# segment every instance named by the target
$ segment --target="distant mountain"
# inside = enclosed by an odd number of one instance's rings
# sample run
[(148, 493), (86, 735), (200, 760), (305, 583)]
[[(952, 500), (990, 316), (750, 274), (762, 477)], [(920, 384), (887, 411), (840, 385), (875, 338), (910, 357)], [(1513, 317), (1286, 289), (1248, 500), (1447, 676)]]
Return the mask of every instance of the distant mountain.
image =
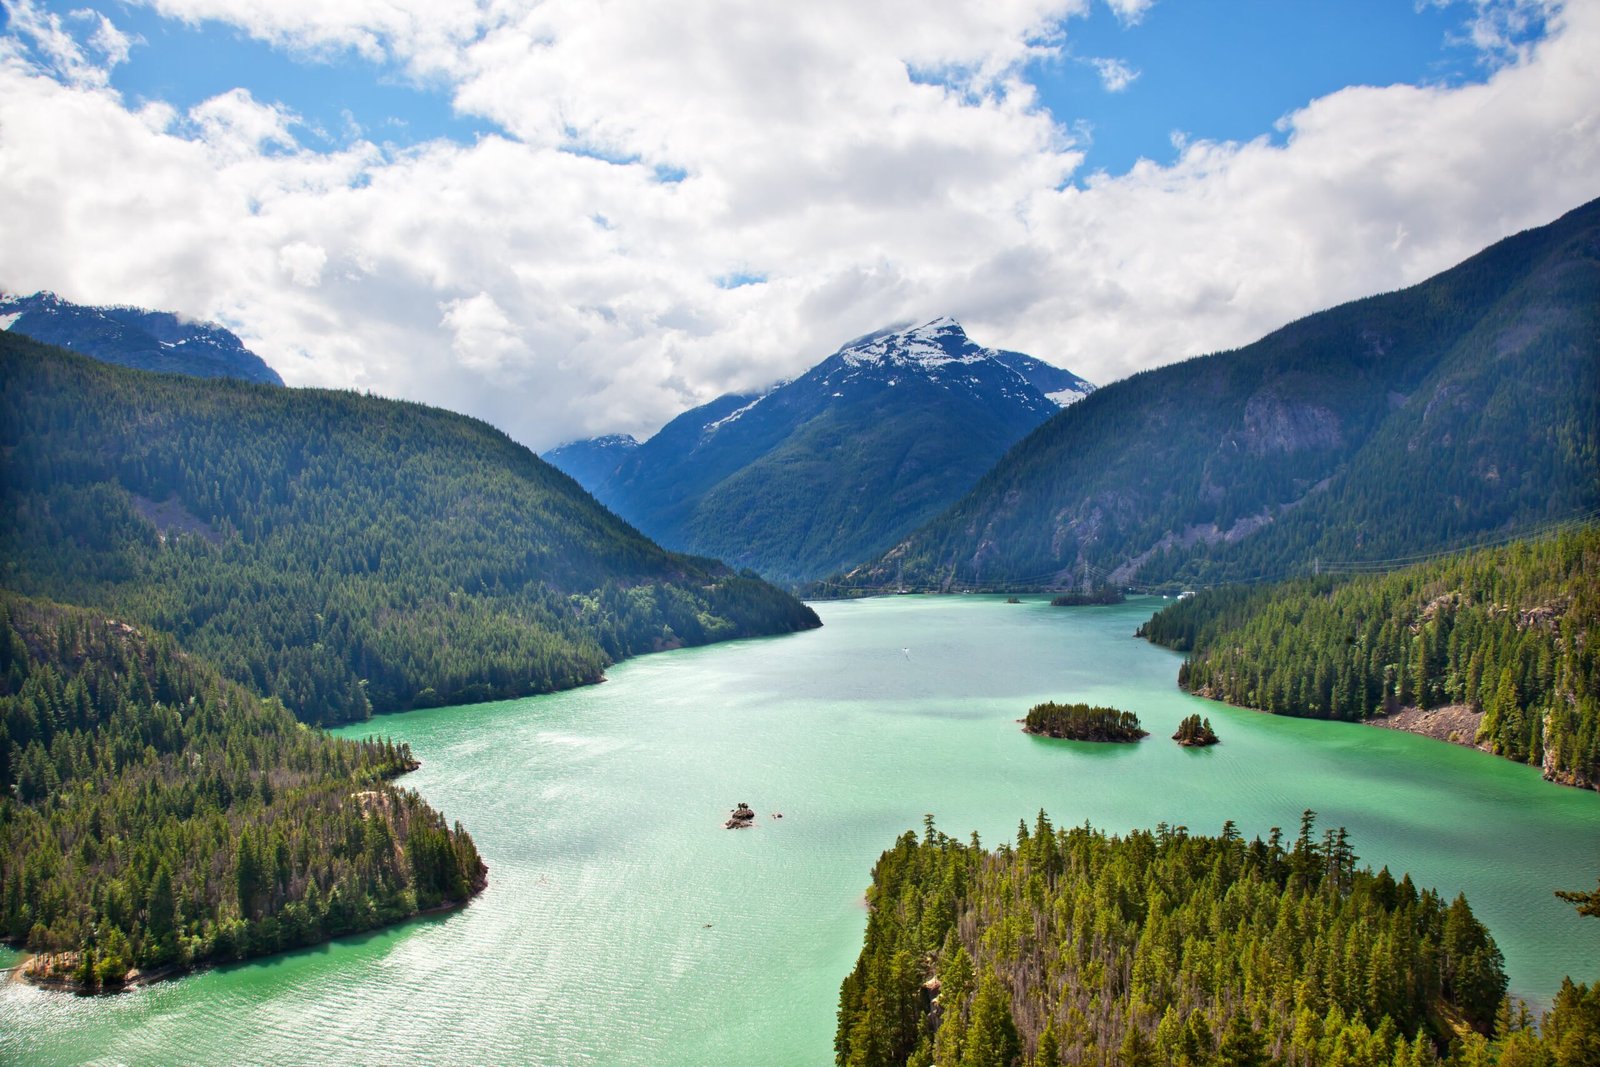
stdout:
[(102, 360), (138, 369), (181, 374), (205, 378), (227, 377), (283, 386), (282, 378), (259, 357), (246, 348), (236, 335), (216, 324), (185, 321), (174, 314), (121, 306), (99, 307), (73, 304), (46, 290), (29, 296), (0, 294), (0, 328)]
[(572, 442), (546, 453), (543, 457), (587, 488), (601, 484), (627, 460), (640, 446), (635, 438), (627, 434), (614, 434)]
[(616, 437), (565, 445), (545, 457), (583, 483), (603, 503), (662, 543), (757, 569), (775, 581), (811, 579), (878, 553), (957, 498), (1016, 441), (1055, 412), (1094, 390), (1084, 379), (1032, 357), (978, 346), (952, 319), (942, 318), (917, 327), (886, 330), (853, 341), (798, 378), (761, 393), (724, 396), (680, 416), (643, 444)]
[(1360, 300), (1300, 320), (1245, 348), (1148, 371), (1105, 387), (1036, 429), (948, 511), (845, 580), (859, 588), (1066, 585), (1095, 582), (1179, 585), (1284, 576), (1330, 562), (1387, 563), (1580, 515), (1600, 506), (1600, 200), (1543, 227), (1517, 235), (1410, 289)]
[(361, 718), (374, 711), (505, 698), (595, 682), (614, 660), (652, 650), (815, 627), (815, 613), (788, 594), (712, 560), (670, 554), (600, 507), (569, 478), (485, 423), (435, 408), (339, 392), (149, 374), (95, 361), (9, 333), (0, 333), (0, 585), (26, 595), (89, 608), (173, 635), (185, 649), (261, 695), (276, 696), (302, 719), (327, 722)]

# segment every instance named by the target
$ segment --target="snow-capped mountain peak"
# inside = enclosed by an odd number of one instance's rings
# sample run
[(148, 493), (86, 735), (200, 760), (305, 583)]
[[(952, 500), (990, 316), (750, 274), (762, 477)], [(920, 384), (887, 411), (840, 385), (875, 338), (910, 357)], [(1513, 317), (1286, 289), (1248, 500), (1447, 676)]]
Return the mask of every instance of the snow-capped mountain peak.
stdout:
[(1091, 392), (1094, 386), (1066, 370), (1025, 355), (978, 345), (970, 339), (958, 320), (943, 315), (920, 325), (891, 327), (850, 342), (812, 372), (822, 374), (827, 385), (842, 387), (853, 381), (887, 379), (886, 384), (895, 386), (908, 373), (950, 387), (973, 388), (983, 379), (1002, 392), (1015, 397), (1032, 396), (1047, 411), (1065, 407)]
[(867, 336), (844, 347), (838, 354), (851, 367), (892, 365), (930, 369), (952, 363), (969, 363), (995, 356), (994, 350), (980, 347), (969, 339), (959, 322), (949, 316), (942, 316), (921, 325)]
[(959, 498), (1007, 448), (1092, 387), (1070, 372), (1017, 352), (987, 348), (974, 343), (955, 319), (943, 316), (918, 325), (903, 323), (851, 340), (795, 379), (759, 392), (727, 393), (676, 417), (648, 440), (623, 452), (599, 442), (577, 442), (546, 455), (625, 519), (671, 547), (706, 553), (789, 580), (811, 579), (872, 555)]

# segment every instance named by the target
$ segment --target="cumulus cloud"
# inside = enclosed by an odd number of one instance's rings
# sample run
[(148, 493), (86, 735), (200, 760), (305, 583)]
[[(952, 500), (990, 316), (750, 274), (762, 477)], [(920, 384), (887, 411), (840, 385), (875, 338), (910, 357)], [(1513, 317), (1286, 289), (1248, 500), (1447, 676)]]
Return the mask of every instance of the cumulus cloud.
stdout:
[(243, 158), (270, 148), (291, 149), (297, 142), (290, 128), (296, 121), (295, 117), (281, 106), (258, 103), (246, 89), (236, 88), (205, 101), (190, 109), (187, 116), (202, 141), (216, 151), (230, 157)]
[(283, 246), (279, 251), (278, 262), (285, 273), (297, 286), (314, 287), (320, 283), (327, 257), (325, 250), (321, 246), (302, 241), (295, 241)]
[(1600, 163), (1600, 10), (1580, 4), (1551, 15), (1549, 36), (1475, 86), (1344, 89), (1289, 116), (1281, 142), (1186, 142), (1176, 163), (1071, 183), (1083, 159), (1073, 133), (1055, 124), (1019, 73), (1027, 61), (1062, 47), (1062, 19), (1083, 12), (1083, 0), (1031, 0), (963, 5), (934, 18), (911, 0), (774, 5), (688, 0), (666, 9), (650, 0), (337, 4), (291, 0), (150, 0), (161, 12), (192, 20), (218, 19), (287, 48), (377, 56), (447, 85), (455, 107), (504, 131), (467, 145), (439, 140), (396, 151), (354, 137), (332, 150), (307, 147), (294, 114), (241, 88), (181, 113), (159, 103), (134, 106), (45, 47), (0, 49), (0, 289), (50, 288), (78, 301), (135, 303), (226, 321), (292, 383), (343, 386), (438, 403), (488, 419), (534, 447), (613, 429), (646, 434), (688, 405), (797, 374), (845, 340), (892, 322), (955, 313), (980, 341), (1032, 352), (1103, 383), (1144, 367), (1246, 342), (1283, 322), (1335, 302), (1419, 280), (1510, 231), (1541, 223), (1595, 195)]

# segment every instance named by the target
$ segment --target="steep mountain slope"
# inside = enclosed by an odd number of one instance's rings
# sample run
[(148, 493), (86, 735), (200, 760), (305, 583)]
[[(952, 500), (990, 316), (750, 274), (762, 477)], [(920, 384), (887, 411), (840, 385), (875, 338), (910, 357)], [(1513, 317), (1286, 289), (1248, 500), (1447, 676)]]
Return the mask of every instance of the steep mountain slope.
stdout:
[(246, 348), (235, 334), (215, 324), (188, 322), (171, 313), (128, 307), (100, 307), (77, 305), (44, 291), (28, 296), (0, 295), (0, 326), (42, 342), (67, 348), (100, 360), (134, 368), (208, 378), (221, 376), (282, 386), (282, 379), (258, 356)]
[(1477, 537), (1571, 517), (1600, 504), (1600, 200), (1544, 227), (1520, 234), (1411, 289), (1355, 301), (1294, 323), (1245, 348), (1149, 371), (1103, 388), (1045, 424), (1018, 445), (957, 505), (847, 580), (856, 586), (1061, 585), (1097, 581), (1186, 584), (1281, 575), (1311, 568), (1315, 561), (1385, 560), (1460, 545)]
[(570, 479), (482, 422), (433, 408), (350, 394), (148, 374), (99, 362), (3, 333), (0, 352), (0, 583), (25, 594), (104, 609), (167, 633), (258, 693), (277, 696), (303, 719), (333, 722), (404, 707), (502, 698), (596, 681), (613, 660), (652, 649), (817, 626), (816, 615), (789, 595), (709, 560), (669, 554), (599, 506)]
[[(949, 318), (914, 328), (883, 331), (850, 343), (800, 377), (758, 394), (726, 396), (678, 417), (645, 443), (631, 447), (613, 438), (567, 446), (549, 453), (549, 460), (584, 481), (600, 500), (665, 544), (719, 556), (785, 581), (814, 577), (882, 550), (956, 498), (1016, 440), (1060, 408), (1093, 389), (1079, 377), (1028, 356), (979, 347)], [(593, 473), (614, 458), (615, 466), (599, 478)]]

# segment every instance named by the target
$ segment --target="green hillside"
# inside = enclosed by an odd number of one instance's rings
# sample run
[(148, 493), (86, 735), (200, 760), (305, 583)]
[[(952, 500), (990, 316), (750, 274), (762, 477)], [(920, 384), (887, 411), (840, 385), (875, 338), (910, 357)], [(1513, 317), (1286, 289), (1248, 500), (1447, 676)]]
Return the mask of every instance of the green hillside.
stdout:
[(1227, 587), (1201, 592), (1157, 613), (1140, 633), (1192, 656), (1179, 672), (1182, 686), (1206, 696), (1275, 713), (1358, 721), (1412, 707), (1462, 706), (1480, 716), (1473, 741), (1507, 758), (1540, 766), (1552, 781), (1600, 788), (1600, 563), (1600, 528), (1590, 527), (1543, 541), (1461, 554), (1382, 575), (1297, 580), (1268, 587)]
[(510, 697), (596, 681), (611, 662), (642, 651), (817, 626), (815, 614), (791, 596), (713, 561), (667, 553), (598, 505), (570, 479), (484, 423), (434, 408), (353, 394), (147, 374), (107, 365), (10, 335), (0, 339), (0, 585), (34, 596), (101, 609), (164, 632), (257, 693), (274, 696), (307, 721), (346, 721), (377, 711)]
[(408, 752), (385, 744), (342, 741), (299, 725), (278, 703), (254, 697), (163, 637), (87, 611), (4, 595), (0, 595), (0, 935), (38, 953), (32, 974), (90, 987), (120, 985), (130, 974), (266, 954), (393, 922), (427, 909), (463, 902), (485, 884), (485, 871), (471, 839), (416, 796), (384, 781), (415, 766)]
[(1514, 236), (1420, 285), (1313, 314), (1237, 351), (1192, 359), (1108, 385), (1065, 410), (1020, 442), (956, 505), (880, 558), (849, 573), (844, 589), (1056, 586), (1101, 583), (1173, 587), (1310, 572), (1316, 561), (1386, 560), (1468, 543), (1485, 535), (1561, 520), (1600, 507), (1600, 200), (1545, 227)]

